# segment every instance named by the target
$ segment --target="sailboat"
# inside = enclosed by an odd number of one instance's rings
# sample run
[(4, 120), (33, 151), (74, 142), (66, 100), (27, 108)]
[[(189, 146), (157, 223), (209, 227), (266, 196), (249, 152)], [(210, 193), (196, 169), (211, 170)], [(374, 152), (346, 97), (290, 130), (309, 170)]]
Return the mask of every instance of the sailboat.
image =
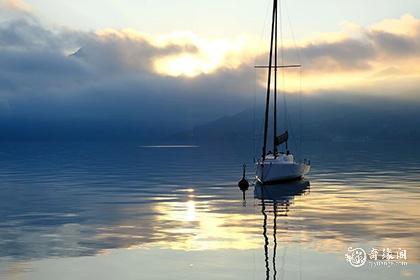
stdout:
[[(278, 65), (278, 10), (278, 0), (274, 0), (273, 7), (271, 29), (271, 34), (269, 58), (269, 62), (268, 66), (256, 66), (254, 67), (268, 69), (268, 76), (266, 96), (264, 122), (264, 139), (261, 158), (256, 163), (256, 179), (263, 184), (271, 184), (280, 182), (300, 179), (310, 171), (310, 162), (306, 160), (299, 162), (295, 161), (294, 157), (288, 148), (289, 132), (287, 131), (279, 135), (277, 131), (277, 73), (279, 68), (293, 68), (300, 67), (300, 65)], [(273, 151), (267, 152), (268, 132), (270, 100), (272, 89), (272, 79), (274, 76), (273, 93), (274, 98), (273, 129)], [(281, 146), (285, 143), (285, 151), (281, 152)]]

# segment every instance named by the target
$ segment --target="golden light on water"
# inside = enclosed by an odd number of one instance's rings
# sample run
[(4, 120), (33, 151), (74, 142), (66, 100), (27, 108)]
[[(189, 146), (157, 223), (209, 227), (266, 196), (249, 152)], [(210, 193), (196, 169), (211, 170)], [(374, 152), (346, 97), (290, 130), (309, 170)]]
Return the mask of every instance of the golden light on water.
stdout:
[(197, 220), (196, 219), (196, 213), (195, 202), (192, 200), (191, 200), (187, 202), (187, 206), (185, 218), (184, 220), (189, 222)]
[[(365, 201), (363, 196), (356, 199), (351, 195), (341, 194), (335, 194), (333, 190), (343, 186), (329, 184), (331, 190), (327, 193), (317, 193), (316, 190), (306, 197), (296, 197), (284, 205), (280, 203), (277, 207), (277, 235), (281, 237), (282, 243), (297, 243), (304, 248), (327, 252), (343, 252), (348, 247), (353, 245), (354, 240), (367, 239), (366, 246), (405, 248), (409, 250), (411, 263), (417, 263), (419, 256), (413, 251), (417, 246), (413, 237), (404, 237), (406, 229), (398, 217), (404, 217), (408, 212), (412, 217), (417, 215), (412, 200), (407, 198), (399, 201), (392, 201), (391, 193), (382, 192), (382, 200), (389, 200), (394, 207), (386, 208), (382, 201)], [(263, 229), (263, 216), (261, 212), (261, 201), (255, 200), (255, 207), (253, 211), (235, 212), (220, 208), (218, 202), (200, 200), (195, 197), (189, 197), (187, 201), (181, 202), (159, 202), (154, 209), (158, 214), (155, 223), (160, 225), (156, 230), (165, 235), (163, 239), (145, 245), (145, 247), (170, 249), (187, 251), (231, 249), (238, 250), (246, 250), (262, 248), (264, 242)], [(267, 234), (272, 239), (274, 227), (273, 204), (266, 204), (267, 222)], [(364, 196), (370, 197), (375, 195), (376, 190), (364, 190)], [(393, 220), (395, 225), (391, 228), (384, 221)], [(385, 241), (382, 236), (389, 236)], [(236, 203), (234, 200), (228, 203)], [(287, 211), (287, 216), (283, 215)]]
[[(208, 208), (211, 207), (205, 202), (198, 202), (190, 200), (185, 202), (167, 203), (162, 203), (157, 206), (155, 210), (162, 214), (157, 217), (160, 222), (177, 222), (178, 229), (168, 229), (164, 232), (168, 234), (179, 234), (183, 235), (179, 239), (160, 241), (149, 245), (179, 250), (204, 250), (235, 249), (242, 250), (259, 248), (259, 239), (254, 237), (252, 232), (243, 227), (243, 224), (252, 221), (256, 217), (237, 214), (211, 213)], [(229, 222), (229, 226), (225, 225)]]

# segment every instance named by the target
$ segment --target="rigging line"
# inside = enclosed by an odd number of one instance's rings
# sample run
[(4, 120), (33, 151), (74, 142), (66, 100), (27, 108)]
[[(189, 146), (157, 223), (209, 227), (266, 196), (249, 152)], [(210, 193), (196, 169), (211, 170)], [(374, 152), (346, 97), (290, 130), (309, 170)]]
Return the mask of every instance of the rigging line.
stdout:
[[(257, 141), (260, 141), (260, 135), (257, 131), (257, 127), (260, 127), (257, 124), (256, 112), (257, 110), (257, 102), (258, 80), (258, 76), (257, 71), (255, 71), (254, 84), (254, 97), (253, 120), (254, 124), (253, 127), (253, 134), (254, 142), (253, 144), (254, 162), (257, 155)], [(259, 37), (259, 43), (255, 46), (254, 61), (254, 65), (257, 65), (257, 61), (259, 53), (260, 46), (262, 45), (263, 39), (265, 32), (270, 9), (270, 1), (268, 0), (266, 2), (266, 10), (264, 19), (263, 23)]]
[(303, 151), (302, 145), (303, 139), (303, 126), (302, 113), (303, 109), (302, 92), (302, 69), (300, 69), (299, 72), (299, 117), (298, 115), (299, 121), (299, 151), (302, 155)]
[(269, 15), (271, 4), (270, 6), (270, 2), (272, 1), (268, 0), (266, 2), (266, 10), (264, 19), (263, 26), (261, 29), (260, 38), (260, 40), (261, 42), (264, 36), (267, 25), (267, 23)]
[[(282, 95), (283, 97), (284, 115), (285, 128), (287, 132), (289, 129), (288, 109), (287, 104), (286, 93), (285, 72), (284, 68), (282, 72), (282, 88), (283, 86)], [(282, 66), (283, 65), (285, 64), (284, 41), (283, 22), (283, 17), (281, 12), (279, 13), (280, 23), (280, 42)], [(280, 7), (282, 7), (282, 1), (278, 1), (280, 2)], [(286, 144), (286, 150), (287, 148), (287, 142)]]
[[(302, 145), (303, 139), (303, 121), (302, 123), (303, 115), (303, 97), (302, 90), (303, 86), (302, 81), (303, 71), (303, 67), (300, 67), (299, 72), (299, 117), (298, 115), (299, 123), (299, 149), (302, 154), (303, 150)], [(297, 42), (294, 30), (292, 25), (290, 16), (288, 12), (288, 6), (287, 1), (284, 0), (284, 7), (286, 14), (291, 33), (295, 51), (296, 51), (298, 62), (301, 66), (302, 64), (302, 56), (300, 50), (298, 47), (296, 42)]]
[[(254, 162), (257, 155), (257, 145), (256, 143), (258, 139), (257, 128), (256, 112), (257, 110), (257, 94), (258, 88), (257, 83), (258, 75), (257, 71), (254, 70), (254, 82), (253, 87), (254, 91), (253, 104), (253, 117), (252, 115), (253, 121), (253, 148)], [(256, 61), (256, 56), (255, 54), (254, 65)], [(258, 53), (258, 49), (257, 51), (254, 53)]]
[[(254, 141), (254, 160), (258, 152), (257, 151), (257, 140), (258, 142), (262, 139), (260, 139), (260, 134), (256, 131), (258, 131), (259, 126), (257, 123), (256, 113), (257, 109), (257, 105), (258, 83), (258, 76), (257, 71), (255, 71), (254, 88), (254, 117), (253, 115), (254, 123), (253, 131)], [(270, 13), (271, 2), (270, 0), (266, 0), (266, 10), (264, 19), (260, 34), (259, 35), (259, 43), (255, 46), (254, 61), (254, 65), (257, 65), (257, 62), (260, 51), (260, 46), (262, 45), (263, 39), (267, 25), (268, 18)]]
[(257, 136), (256, 133), (256, 110), (257, 104), (256, 106), (257, 100), (257, 81), (256, 83), (257, 75), (257, 71), (254, 71), (254, 76), (255, 74), (254, 81), (254, 95), (253, 114), (253, 148), (254, 160), (255, 162), (256, 152), (257, 154), (256, 147)]
[(296, 38), (295, 33), (292, 26), (290, 16), (288, 13), (288, 10), (287, 1), (283, 0), (284, 6), (285, 11), (289, 25), (291, 33), (294, 46), (295, 49), (298, 57), (298, 61), (300, 65), (302, 61), (300, 49), (298, 47), (296, 43)]

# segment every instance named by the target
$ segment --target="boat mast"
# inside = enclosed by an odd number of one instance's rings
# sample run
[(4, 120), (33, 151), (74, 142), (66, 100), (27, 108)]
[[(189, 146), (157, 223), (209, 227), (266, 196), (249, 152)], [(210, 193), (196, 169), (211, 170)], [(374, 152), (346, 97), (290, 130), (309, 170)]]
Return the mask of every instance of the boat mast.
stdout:
[(265, 114), (264, 135), (264, 142), (263, 147), (262, 158), (264, 161), (266, 156), (267, 150), (267, 141), (268, 129), (269, 107), (270, 100), (271, 74), (272, 66), (273, 52), (273, 48), (275, 25), (277, 14), (277, 0), (274, 0), (273, 6), (272, 23), (271, 30), (270, 51), (269, 57), (268, 76), (267, 88), (266, 99)]
[(277, 79), (278, 59), (278, 48), (277, 44), (278, 40), (278, 23), (277, 0), (275, 0), (276, 4), (275, 21), (275, 51), (274, 57), (275, 61), (274, 74), (274, 119), (273, 144), (273, 150), (274, 156), (276, 159), (277, 155), (277, 147), (276, 143), (277, 133)]

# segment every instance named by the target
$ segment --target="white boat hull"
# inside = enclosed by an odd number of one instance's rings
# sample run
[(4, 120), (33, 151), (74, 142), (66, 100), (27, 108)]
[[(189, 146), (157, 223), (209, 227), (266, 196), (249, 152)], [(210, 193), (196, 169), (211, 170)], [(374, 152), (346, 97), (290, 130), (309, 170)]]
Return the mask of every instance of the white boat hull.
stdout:
[(301, 179), (310, 171), (310, 165), (307, 163), (302, 163), (294, 162), (293, 160), (289, 161), (284, 159), (271, 159), (269, 160), (261, 161), (257, 163), (256, 177), (259, 182), (263, 184), (267, 184), (285, 181)]

